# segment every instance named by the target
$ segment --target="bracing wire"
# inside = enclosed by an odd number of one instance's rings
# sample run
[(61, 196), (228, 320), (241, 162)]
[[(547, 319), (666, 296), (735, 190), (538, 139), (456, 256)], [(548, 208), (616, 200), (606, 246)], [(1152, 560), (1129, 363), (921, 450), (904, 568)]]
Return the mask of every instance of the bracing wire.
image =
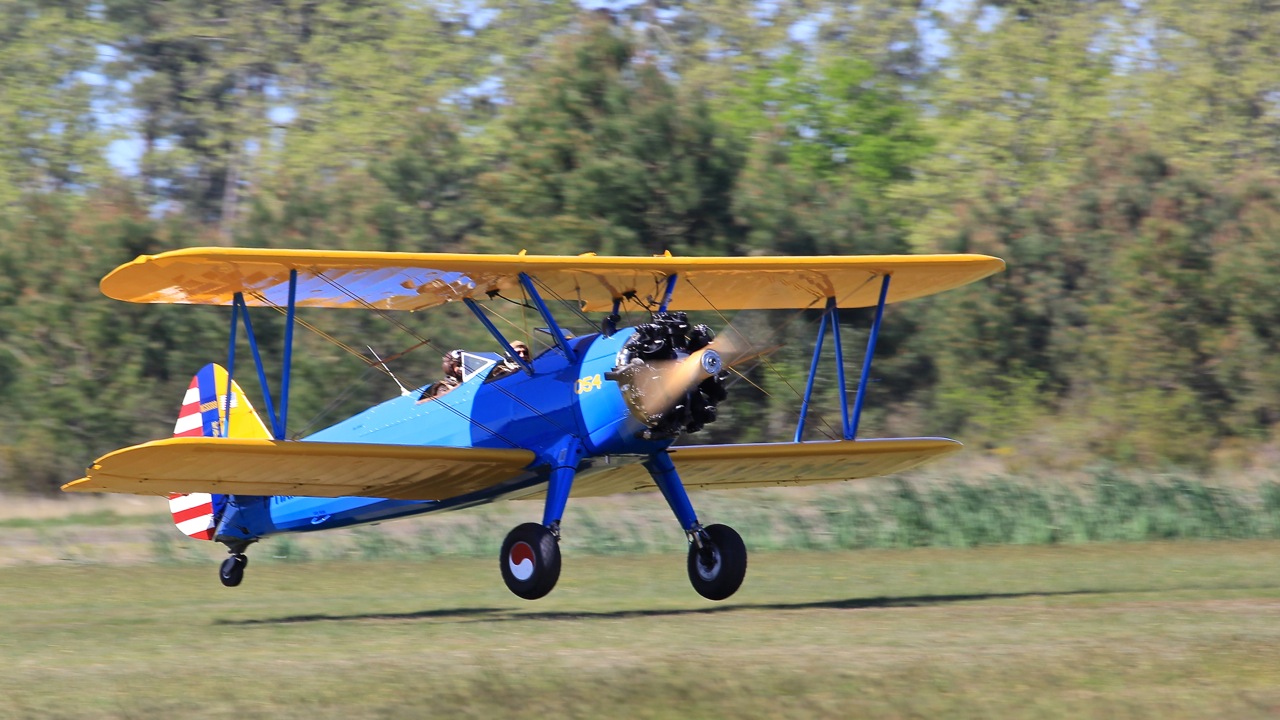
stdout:
[(315, 414), (303, 427), (292, 434), (291, 439), (296, 440), (307, 435), (312, 428), (324, 417), (342, 404), (359, 388), (363, 387), (371, 376), (375, 367), (369, 366), (356, 381), (350, 383), (323, 408)]
[[(548, 415), (530, 404), (522, 398), (499, 384), (495, 384), (491, 385), (496, 389), (545, 421), (554, 425), (567, 434), (572, 434), (573, 430), (556, 421), (552, 416)], [(499, 314), (490, 311), (482, 306), (478, 306), (483, 311), (488, 312), (489, 317), (496, 317), (514, 328), (518, 330), (520, 329), (515, 323)]]
[(594, 321), (581, 310), (581, 304), (565, 298), (561, 296), (547, 284), (536, 277), (532, 277), (533, 282), (543, 290), (547, 294), (567, 309), (568, 309), (585, 322), (588, 327), (592, 327), (595, 325)]
[[(345, 388), (333, 399), (309, 419), (302, 429), (293, 433), (292, 438), (297, 439), (303, 436), (326, 415), (331, 412), (343, 402), (358, 388), (366, 384), (370, 376), (370, 371), (376, 371), (395, 379), (386, 364), (404, 357), (410, 352), (431, 343), (427, 339), (390, 355), (380, 361), (371, 360), (368, 356), (314, 325), (302, 319), (295, 314), (295, 322), (318, 336), (361, 360), (366, 366), (366, 372)], [(287, 309), (269, 302), (258, 293), (251, 294), (266, 306), (275, 309), (282, 314), (287, 314)]]
[[(295, 322), (310, 331), (343, 350), (359, 358), (370, 366), (375, 365), (363, 353), (299, 317), (295, 313)], [(268, 301), (262, 294), (250, 291), (250, 295), (261, 302), (264, 306), (273, 308), (283, 315), (287, 315), (287, 309)]]
[[(312, 268), (312, 272), (336, 289), (388, 321), (419, 341), (415, 347), (427, 345), (441, 352), (431, 340), (418, 334), (406, 325), (393, 317), (386, 311), (376, 307), (338, 283)], [(446, 408), (462, 419), (514, 448), (522, 447), (448, 403), (440, 403)], [(361, 353), (308, 323), (300, 322), (304, 328), (314, 331), (319, 335), (360, 358), (368, 367), (383, 370)], [(274, 308), (284, 314), (288, 311), (257, 293), (251, 294), (266, 306)], [(316, 423), (318, 418), (338, 405), (335, 401), (327, 407), (307, 424), (307, 429)], [(405, 350), (391, 357), (401, 357), (409, 351)], [(347, 389), (353, 392), (355, 383)], [(295, 323), (299, 321), (295, 313)]]
[[(299, 437), (312, 427), (320, 418), (348, 399), (354, 391), (365, 384), (370, 376), (369, 369), (391, 375), (384, 363), (401, 358), (411, 351), (425, 345), (442, 352), (430, 338), (424, 337), (404, 323), (393, 317), (389, 311), (375, 306), (335, 280), (312, 268), (315, 275), (366, 309), (373, 312), (418, 341), (415, 345), (390, 356), (381, 364), (369, 358), (365, 354), (312, 324), (295, 316), (295, 322), (362, 361), (366, 366), (366, 372), (327, 404), (304, 428), (292, 437)], [(563, 297), (546, 283), (534, 277), (534, 281), (545, 293), (578, 316), (591, 328), (596, 324), (581, 308), (581, 303)], [(443, 403), (450, 411), (489, 434), (513, 447), (520, 446), (449, 404)], [(797, 399), (803, 395), (764, 354), (758, 360), (782, 382)], [(685, 283), (694, 289), (726, 326), (731, 326), (731, 322), (694, 283), (686, 279)], [(551, 418), (505, 388), (493, 386), (532, 412), (552, 422)], [(768, 398), (774, 395), (750, 378), (744, 372), (731, 368), (731, 372)], [(772, 334), (776, 338), (788, 329), (808, 308), (802, 308), (787, 318)], [(528, 298), (518, 301), (498, 295), (500, 299), (522, 308), (522, 321), (527, 325)], [(648, 312), (653, 310), (652, 304), (643, 302), (635, 293), (629, 293), (623, 298)], [(822, 414), (810, 411), (812, 416), (829, 431), (822, 433), (833, 438), (835, 430)], [(288, 311), (257, 293), (249, 293), (258, 301), (284, 314)], [(488, 311), (489, 316), (498, 318), (517, 331), (522, 331), (521, 326), (500, 314)], [(630, 315), (629, 305), (624, 304), (620, 309)], [(655, 283), (655, 293), (661, 289)], [(528, 335), (527, 326), (523, 331)], [(799, 411), (793, 413), (798, 417)]]
[[(759, 361), (785, 385), (797, 399), (803, 399), (803, 395), (795, 387), (768, 358), (766, 354), (761, 354)], [(692, 287), (720, 319), (725, 326), (731, 326), (732, 322), (710, 300), (694, 283), (686, 279), (685, 283)], [(770, 334), (775, 338), (780, 336), (806, 311), (812, 309), (812, 306), (800, 309), (793, 313)], [(834, 440), (836, 431), (829, 421), (820, 413), (810, 410), (810, 415), (827, 428), (828, 432), (822, 433)], [(751, 380), (746, 374), (730, 368), (739, 377), (767, 397), (773, 397), (773, 394)], [(792, 412), (798, 419), (801, 412), (797, 409)]]
[(488, 295), (492, 298), (495, 297), (522, 308), (525, 309), (532, 309), (532, 306), (528, 304), (527, 300), (517, 301), (506, 297), (499, 292), (492, 292)]
[(357, 294), (350, 291), (341, 284), (325, 275), (315, 268), (311, 268), (312, 272), (322, 280), (360, 304), (366, 309), (375, 313), (416, 339), (426, 344), (430, 344), (430, 340), (419, 335), (411, 328), (391, 315), (389, 311), (375, 306)]

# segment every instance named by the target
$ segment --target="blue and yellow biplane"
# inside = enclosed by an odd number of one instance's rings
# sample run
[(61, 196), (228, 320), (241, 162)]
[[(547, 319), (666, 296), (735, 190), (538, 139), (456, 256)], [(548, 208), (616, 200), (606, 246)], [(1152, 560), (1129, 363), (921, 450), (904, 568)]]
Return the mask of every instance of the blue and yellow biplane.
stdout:
[[(552, 591), (560, 574), (560, 523), (569, 497), (659, 490), (688, 538), (688, 576), (697, 593), (716, 601), (732, 596), (744, 579), (748, 558), (741, 536), (723, 524), (702, 525), (687, 490), (815, 484), (866, 478), (905, 470), (962, 447), (946, 438), (856, 439), (858, 425), (884, 306), (969, 284), (1004, 269), (1002, 259), (978, 255), (811, 257), (574, 257), (192, 248), (139, 258), (112, 271), (100, 284), (105, 295), (128, 302), (231, 306), (231, 325), (227, 367), (212, 364), (198, 371), (184, 399), (173, 437), (124, 448), (100, 458), (65, 491), (168, 495), (177, 526), (192, 537), (225, 543), (230, 553), (219, 569), (224, 586), (241, 584), (249, 545), (268, 536), (343, 527), (506, 500), (541, 500), (542, 519), (512, 529), (501, 546), (500, 571), (509, 589), (521, 598), (537, 599)], [(350, 308), (383, 311), (419, 311), (449, 303), (464, 303), (506, 353), (463, 352), (455, 388), (437, 395), (431, 386), (411, 390), (300, 440), (286, 439), (293, 330), (298, 308)], [(687, 319), (688, 310), (805, 309), (823, 310), (794, 442), (673, 447), (678, 438), (714, 420), (730, 365), (754, 351)], [(806, 417), (828, 328), (834, 345), (843, 440), (803, 441)], [(492, 321), (485, 303), (518, 295), (541, 315), (548, 347), (535, 358), (521, 354)], [(859, 380), (849, 403), (837, 311), (844, 308), (876, 308)], [(286, 314), (279, 396), (270, 391), (248, 309), (270, 307)], [(242, 325), (252, 352), (270, 425), (263, 422), (235, 381), (237, 331)], [(571, 300), (583, 312), (604, 313), (598, 332), (576, 337), (562, 329), (545, 297)], [(650, 321), (630, 327), (618, 327), (623, 303), (643, 304)]]

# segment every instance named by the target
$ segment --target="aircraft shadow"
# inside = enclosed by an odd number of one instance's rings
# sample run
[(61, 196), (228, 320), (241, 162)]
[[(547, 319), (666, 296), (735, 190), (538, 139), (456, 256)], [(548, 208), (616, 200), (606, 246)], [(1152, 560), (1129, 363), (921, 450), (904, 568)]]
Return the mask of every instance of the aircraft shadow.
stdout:
[(459, 619), (490, 614), (510, 612), (503, 608), (456, 608), (418, 611), (406, 613), (372, 613), (337, 615), (315, 614), (288, 616), (276, 618), (245, 619), (241, 620), (215, 619), (213, 625), (232, 626), (244, 626), (286, 624), (317, 622), (332, 622), (382, 620), (425, 620), (441, 618)]
[(621, 610), (601, 612), (585, 611), (540, 611), (529, 612), (508, 608), (448, 608), (401, 613), (370, 613), (339, 615), (317, 614), (242, 620), (214, 620), (215, 625), (244, 626), (323, 622), (386, 620), (402, 621), (411, 620), (451, 619), (463, 622), (495, 622), (541, 620), (616, 619), (707, 615), (730, 612), (770, 610), (804, 610), (817, 609), (856, 610), (899, 607), (917, 607), (976, 601), (1044, 597), (1102, 595), (1149, 591), (1108, 589), (1104, 590), (1085, 590), (904, 596), (898, 597), (887, 596), (793, 603), (723, 604), (701, 608), (649, 609)]

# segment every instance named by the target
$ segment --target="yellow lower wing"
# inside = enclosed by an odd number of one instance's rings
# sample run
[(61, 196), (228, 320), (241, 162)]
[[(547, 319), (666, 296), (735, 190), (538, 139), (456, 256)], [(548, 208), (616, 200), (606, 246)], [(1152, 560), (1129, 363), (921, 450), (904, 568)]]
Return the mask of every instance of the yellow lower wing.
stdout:
[[(152, 495), (199, 492), (251, 495), (359, 496), (414, 500), (446, 500), (522, 478), (535, 456), (528, 450), (399, 446), (353, 443), (328, 443), (226, 438), (170, 438), (118, 450), (97, 460), (84, 477), (62, 487), (67, 492), (107, 492)], [(694, 490), (818, 484), (882, 476), (905, 470), (961, 448), (961, 443), (943, 438), (906, 438), (845, 441), (677, 447), (670, 452), (686, 488)], [(575, 481), (572, 492), (575, 497), (651, 491), (657, 488), (639, 462), (584, 471)], [(518, 493), (521, 498), (542, 498), (546, 492)]]
[[(820, 484), (887, 475), (914, 467), (962, 448), (962, 443), (944, 438), (899, 438), (845, 441), (697, 446), (672, 448), (671, 455), (685, 487), (690, 490), (723, 489)], [(643, 465), (632, 464), (582, 475), (574, 481), (574, 497), (609, 495), (617, 493), (653, 491), (657, 489)], [(543, 497), (545, 492), (527, 497)]]
[(528, 450), (399, 446), (353, 443), (328, 443), (229, 438), (168, 438), (122, 449), (99, 458), (83, 477), (62, 487), (67, 492), (106, 492), (151, 495), (200, 492), (251, 495), (359, 496), (417, 500), (442, 500), (489, 488), (520, 478), (535, 456)]

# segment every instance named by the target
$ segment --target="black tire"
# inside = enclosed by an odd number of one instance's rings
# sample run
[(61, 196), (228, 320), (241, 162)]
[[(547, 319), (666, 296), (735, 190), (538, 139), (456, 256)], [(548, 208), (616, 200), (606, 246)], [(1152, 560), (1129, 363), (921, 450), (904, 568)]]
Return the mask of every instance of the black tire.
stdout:
[(507, 586), (515, 595), (528, 600), (538, 599), (548, 594), (556, 586), (561, 568), (561, 559), (557, 537), (546, 527), (537, 523), (524, 523), (511, 531), (503, 542), (500, 553), (500, 566), (503, 579)]
[(220, 571), (220, 579), (223, 585), (229, 587), (236, 587), (242, 582), (247, 562), (247, 556), (238, 553), (230, 556), (221, 564)]
[(739, 534), (728, 526), (716, 524), (704, 528), (703, 548), (699, 548), (696, 543), (691, 543), (688, 556), (688, 572), (691, 583), (696, 591), (705, 598), (716, 601), (723, 600), (733, 595), (739, 588), (744, 580), (747, 567), (747, 551)]

